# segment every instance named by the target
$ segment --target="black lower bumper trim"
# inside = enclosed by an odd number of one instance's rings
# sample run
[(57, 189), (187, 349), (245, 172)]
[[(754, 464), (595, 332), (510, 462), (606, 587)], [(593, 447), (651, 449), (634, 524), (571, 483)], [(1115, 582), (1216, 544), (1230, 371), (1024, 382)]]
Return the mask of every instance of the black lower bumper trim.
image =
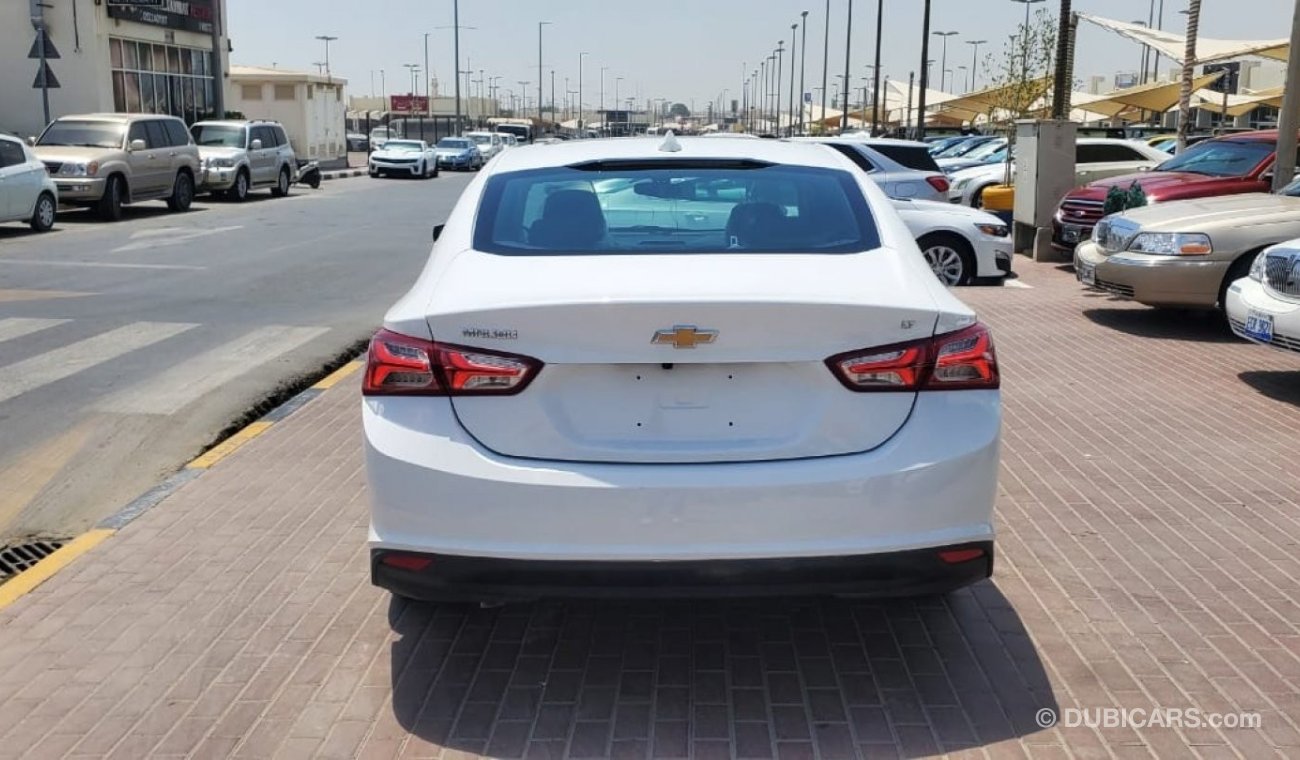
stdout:
[[(829, 557), (686, 561), (576, 561), (520, 560), (415, 553), (378, 549), (371, 549), (372, 583), (402, 597), (430, 601), (463, 602), (524, 601), (541, 598), (662, 598), (833, 595), (880, 597), (925, 595), (948, 592), (991, 576), (994, 553), (992, 540), (882, 554)], [(980, 549), (979, 556), (951, 564), (940, 557), (941, 552)], [(428, 560), (427, 566), (419, 570), (389, 565), (383, 560), (390, 555), (406, 564), (413, 560)]]

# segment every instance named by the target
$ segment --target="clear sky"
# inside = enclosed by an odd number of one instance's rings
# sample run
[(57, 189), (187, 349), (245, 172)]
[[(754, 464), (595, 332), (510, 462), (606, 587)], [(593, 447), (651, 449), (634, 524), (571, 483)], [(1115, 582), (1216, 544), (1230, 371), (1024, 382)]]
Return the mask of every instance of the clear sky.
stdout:
[[(826, 0), (460, 0), (460, 13), (461, 31), (462, 66), (500, 76), (499, 87), (536, 94), (538, 20), (553, 22), (544, 29), (545, 99), (550, 100), (550, 69), (556, 70), (556, 100), (561, 102), (565, 76), (576, 91), (579, 53), (585, 51), (583, 101), (596, 108), (601, 67), (606, 67), (606, 104), (613, 100), (614, 77), (621, 77), (619, 97), (666, 98), (702, 107), (728, 89), (728, 98), (737, 97), (742, 83), (742, 62), (752, 69), (784, 39), (789, 48), (792, 24), (808, 9), (807, 89), (820, 84)], [(329, 48), (332, 73), (349, 79), (349, 94), (370, 95), (372, 75), (377, 95), (384, 69), (389, 93), (410, 91), (410, 76), (403, 64), (424, 64), (424, 32), (429, 32), (429, 66), (448, 94), (453, 64), (451, 29), (453, 0), (368, 0), (364, 2), (329, 2), (325, 0), (227, 0), (234, 63), (309, 70), (324, 59), (323, 45), (314, 35), (338, 36)], [(972, 48), (964, 40), (986, 39), (1000, 46), (1023, 18), (1024, 6), (1010, 0), (933, 0), (932, 29), (961, 33), (948, 39), (948, 69), (971, 64)], [(1223, 39), (1270, 39), (1287, 36), (1290, 25), (1290, 0), (1205, 0), (1200, 34)], [(903, 79), (920, 65), (921, 0), (884, 0), (883, 68), (892, 78)], [(1081, 23), (1076, 58), (1076, 78), (1132, 71), (1139, 66), (1140, 46), (1086, 23)], [(851, 68), (855, 80), (868, 73), (863, 66), (874, 58), (876, 0), (853, 1)], [(1126, 21), (1147, 17), (1148, 0), (1074, 0), (1074, 10)], [(829, 71), (843, 72), (847, 0), (831, 0)], [(1185, 0), (1153, 0), (1164, 5), (1164, 29), (1183, 32)], [(942, 42), (933, 37), (930, 58), (941, 59)], [(1057, 8), (1054, 0), (1033, 7)], [(978, 54), (982, 65), (987, 45)]]

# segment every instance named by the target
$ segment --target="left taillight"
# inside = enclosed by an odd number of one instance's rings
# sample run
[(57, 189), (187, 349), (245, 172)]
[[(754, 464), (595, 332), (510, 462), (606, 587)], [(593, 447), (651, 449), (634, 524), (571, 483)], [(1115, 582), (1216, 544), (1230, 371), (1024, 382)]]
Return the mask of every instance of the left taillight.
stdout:
[(950, 183), (946, 176), (940, 175), (927, 176), (926, 181), (940, 193), (947, 193), (950, 188)]
[(543, 363), (529, 357), (420, 339), (382, 329), (371, 339), (363, 383), (363, 395), (413, 395), (436, 396), (509, 395), (522, 391), (540, 371)]
[(858, 392), (891, 392), (932, 390), (995, 389), (1000, 387), (1000, 378), (991, 333), (985, 324), (978, 323), (964, 329), (919, 341), (860, 350), (837, 355), (826, 360), (826, 364), (835, 376), (849, 389)]

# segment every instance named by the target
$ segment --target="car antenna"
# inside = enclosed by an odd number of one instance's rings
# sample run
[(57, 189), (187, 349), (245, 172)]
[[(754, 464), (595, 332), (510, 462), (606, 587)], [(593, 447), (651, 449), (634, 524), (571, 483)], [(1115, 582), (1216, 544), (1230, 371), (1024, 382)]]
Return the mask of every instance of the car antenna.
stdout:
[(665, 133), (663, 140), (658, 149), (660, 152), (679, 152), (683, 148), (671, 129)]

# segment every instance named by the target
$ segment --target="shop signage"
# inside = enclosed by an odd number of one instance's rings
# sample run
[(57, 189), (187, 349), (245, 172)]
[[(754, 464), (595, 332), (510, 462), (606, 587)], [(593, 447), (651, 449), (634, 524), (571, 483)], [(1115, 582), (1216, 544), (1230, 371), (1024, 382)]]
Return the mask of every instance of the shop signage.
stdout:
[(211, 34), (213, 30), (214, 11), (213, 0), (162, 0), (147, 3), (138, 1), (114, 2), (110, 1), (107, 7), (108, 17), (179, 30)]

